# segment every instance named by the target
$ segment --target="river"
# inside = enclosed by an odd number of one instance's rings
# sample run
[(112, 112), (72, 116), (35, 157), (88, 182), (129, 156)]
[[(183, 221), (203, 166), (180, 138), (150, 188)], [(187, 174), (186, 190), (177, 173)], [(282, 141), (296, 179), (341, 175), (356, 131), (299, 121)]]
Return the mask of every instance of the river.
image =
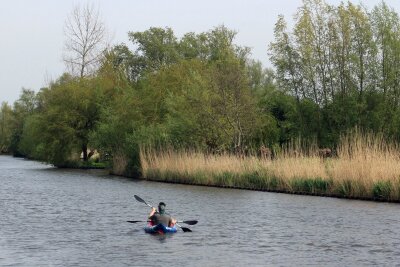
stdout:
[[(393, 266), (400, 263), (400, 204), (380, 203), (296, 195), (158, 183), (111, 176), (100, 170), (74, 170), (58, 169), (37, 162), (0, 155), (0, 266), (223, 266), (363, 266), (367, 265), (384, 266)], [(155, 205), (160, 201), (167, 202), (167, 211), (180, 220), (199, 220), (198, 225), (188, 226), (193, 232), (187, 233), (180, 231), (176, 235), (156, 236), (145, 234), (141, 223), (131, 224), (126, 220), (145, 220), (149, 211), (148, 207), (134, 199), (135, 194)]]

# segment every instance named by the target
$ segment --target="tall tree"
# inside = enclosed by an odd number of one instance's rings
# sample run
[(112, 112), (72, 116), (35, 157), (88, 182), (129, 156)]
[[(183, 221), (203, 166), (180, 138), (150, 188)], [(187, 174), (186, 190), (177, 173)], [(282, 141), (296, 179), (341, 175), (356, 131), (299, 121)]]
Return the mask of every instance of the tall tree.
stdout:
[(93, 72), (98, 66), (103, 51), (106, 47), (106, 28), (100, 17), (98, 9), (91, 5), (87, 4), (84, 6), (76, 6), (68, 16), (65, 23), (64, 30), (66, 39), (65, 42), (65, 47), (66, 53), (64, 56), (64, 61), (73, 74), (78, 76), (83, 77), (93, 73)]
[(399, 139), (399, 131), (397, 125), (399, 115), (400, 97), (400, 27), (399, 16), (394, 9), (389, 7), (386, 3), (382, 2), (374, 8), (370, 15), (374, 40), (377, 47), (377, 60), (378, 64), (377, 71), (377, 81), (376, 86), (379, 91), (383, 92), (384, 100), (382, 119), (383, 122), (381, 130), (391, 135), (395, 135)]
[(374, 8), (371, 14), (371, 20), (374, 38), (378, 48), (378, 58), (380, 67), (379, 86), (387, 97), (390, 101), (393, 107), (397, 107), (399, 104), (399, 95), (398, 91), (400, 78), (399, 66), (400, 66), (399, 60), (400, 56), (400, 28), (399, 15), (391, 8), (383, 2)]
[(276, 75), (278, 86), (284, 90), (290, 93), (296, 97), (297, 101), (300, 101), (300, 98), (305, 97), (305, 92), (301, 90), (301, 86), (302, 78), (300, 74), (299, 68), (302, 64), (299, 64), (299, 56), (297, 52), (294, 48), (293, 43), (287, 30), (287, 24), (283, 16), (280, 15), (276, 24), (275, 25), (274, 34), (275, 40), (270, 44), (269, 49), (269, 55), (272, 63), (276, 69)]
[(352, 66), (352, 74), (359, 96), (359, 100), (361, 100), (365, 91), (368, 89), (373, 89), (374, 85), (375, 75), (376, 47), (373, 41), (372, 30), (368, 14), (361, 6), (356, 6), (350, 3), (349, 3), (347, 7), (350, 19), (351, 31), (352, 32), (351, 39), (352, 37), (351, 44), (352, 44), (350, 61)]

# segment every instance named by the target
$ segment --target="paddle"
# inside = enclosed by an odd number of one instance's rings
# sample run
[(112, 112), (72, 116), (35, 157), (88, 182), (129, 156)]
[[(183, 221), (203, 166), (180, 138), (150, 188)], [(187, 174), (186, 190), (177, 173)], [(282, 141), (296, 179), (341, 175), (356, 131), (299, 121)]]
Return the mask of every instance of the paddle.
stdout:
[(140, 202), (145, 204), (151, 208), (153, 208), (153, 206), (145, 202), (143, 199), (136, 195), (134, 195), (135, 199)]
[[(135, 195), (134, 194), (135, 199), (140, 202), (143, 203), (151, 208), (153, 208), (153, 206), (149, 204), (141, 198), (139, 196)], [(183, 227), (177, 223), (175, 224), (183, 230), (183, 232), (192, 232), (189, 228), (185, 227)], [(197, 224), (197, 221), (196, 222)]]
[[(189, 220), (187, 221), (177, 221), (177, 223), (184, 223), (190, 225), (194, 225), (198, 223), (198, 221), (196, 220)], [(149, 221), (143, 221), (138, 220), (134, 221), (126, 221), (130, 223), (146, 222), (151, 222)]]
[(192, 232), (189, 228), (185, 227), (183, 227), (177, 223), (175, 224), (183, 230), (183, 232)]

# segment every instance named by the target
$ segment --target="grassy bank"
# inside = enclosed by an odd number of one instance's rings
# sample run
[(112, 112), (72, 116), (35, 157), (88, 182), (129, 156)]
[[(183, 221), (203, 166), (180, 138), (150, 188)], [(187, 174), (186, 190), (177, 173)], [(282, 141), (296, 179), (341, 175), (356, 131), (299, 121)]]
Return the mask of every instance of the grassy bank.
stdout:
[(316, 149), (305, 151), (298, 148), (284, 149), (279, 153), (274, 160), (267, 160), (249, 156), (249, 157), (240, 158), (233, 155), (207, 155), (194, 151), (159, 151), (142, 149), (140, 154), (143, 177), (152, 180), (190, 184), (241, 188), (302, 194), (311, 194), (352, 198), (369, 199), (389, 201), (400, 201), (400, 151), (397, 144), (387, 142), (379, 136), (363, 135), (358, 133), (341, 138), (342, 142), (338, 148), (336, 157), (325, 159), (318, 157)]

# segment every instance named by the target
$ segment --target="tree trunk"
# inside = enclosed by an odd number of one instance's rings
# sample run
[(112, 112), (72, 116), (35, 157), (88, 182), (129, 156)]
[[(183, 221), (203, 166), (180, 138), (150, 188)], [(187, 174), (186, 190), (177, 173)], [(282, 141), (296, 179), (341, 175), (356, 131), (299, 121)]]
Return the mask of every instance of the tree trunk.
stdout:
[(87, 145), (88, 144), (82, 144), (82, 151), (83, 157), (83, 161), (85, 162), (89, 161), (88, 160)]

